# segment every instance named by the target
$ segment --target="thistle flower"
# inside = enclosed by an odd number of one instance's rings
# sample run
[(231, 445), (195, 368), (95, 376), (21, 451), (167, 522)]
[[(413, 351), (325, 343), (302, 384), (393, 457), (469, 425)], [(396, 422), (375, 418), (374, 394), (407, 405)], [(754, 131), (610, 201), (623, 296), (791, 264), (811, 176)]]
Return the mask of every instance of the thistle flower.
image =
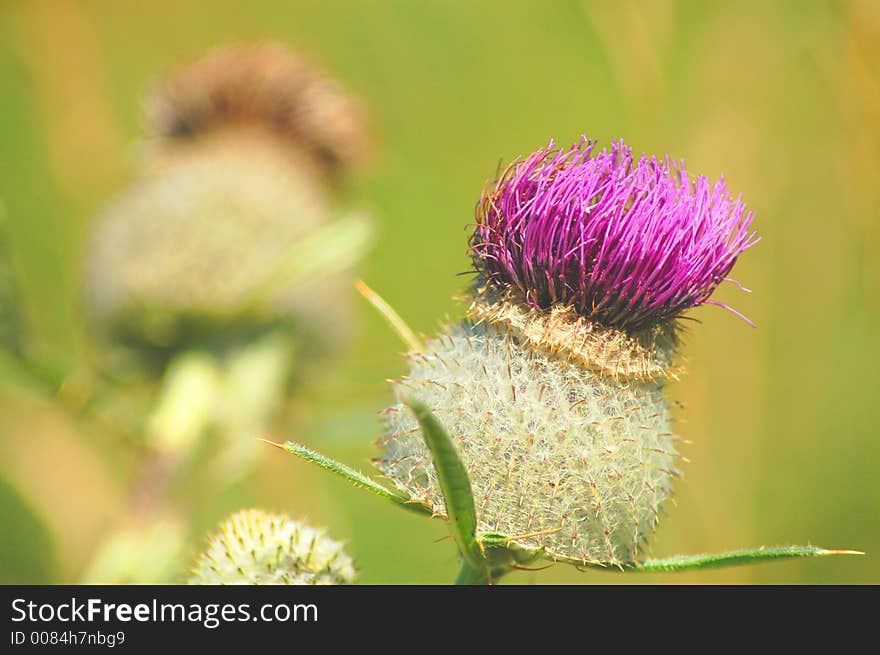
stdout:
[(637, 161), (621, 141), (609, 151), (594, 152), (594, 143), (584, 140), (566, 151), (545, 148), (505, 170), (479, 201), (471, 251), (478, 277), (467, 319), (428, 342), (422, 351), (409, 353), (409, 374), (394, 384), (400, 402), (384, 412), (385, 434), (377, 466), (410, 499), (444, 515), (442, 490), (417, 422), (401, 401), (411, 395), (428, 407), (448, 431), (471, 480), (479, 533), (502, 534), (516, 544), (554, 559), (591, 564), (631, 564), (637, 561), (671, 493), (679, 459), (663, 389), (665, 379), (675, 375), (673, 364), (678, 345), (676, 319), (687, 309), (705, 302), (730, 271), (739, 254), (758, 240), (749, 229), (751, 215), (722, 185), (688, 178), (682, 165), (643, 156)]
[(306, 152), (314, 164), (330, 179), (336, 180), (348, 169), (362, 161), (368, 149), (362, 109), (334, 80), (305, 59), (277, 42), (239, 43), (219, 48), (187, 65), (179, 67), (154, 84), (147, 94), (145, 102), (145, 120), (148, 132), (157, 137), (163, 146), (184, 145), (210, 134), (243, 126), (260, 126), (295, 152)]
[(708, 298), (734, 266), (738, 256), (758, 240), (749, 229), (752, 217), (739, 198), (733, 200), (722, 179), (712, 185), (705, 176), (690, 180), (682, 164), (643, 155), (637, 161), (622, 140), (613, 144), (611, 151), (595, 151), (595, 142), (584, 139), (567, 150), (554, 150), (553, 144), (508, 167), (478, 203), (477, 226), (471, 242), (474, 265), (487, 284), (497, 290), (517, 294), (527, 305), (547, 310), (556, 306), (571, 307), (580, 315), (603, 326), (634, 331), (669, 320), (702, 303), (721, 304)]
[(270, 514), (258, 509), (250, 509), (233, 514), (221, 525), (220, 530), (209, 538), (207, 548), (197, 559), (189, 584), (261, 584), (308, 585), (351, 584), (357, 575), (351, 559), (346, 553), (341, 543), (330, 539), (322, 529), (316, 529), (280, 514)]
[[(340, 90), (335, 82), (278, 43), (258, 43), (224, 47), (166, 74), (147, 95), (145, 109), (153, 156), (142, 161), (146, 173), (119, 196), (97, 220), (86, 262), (89, 309), (99, 326), (132, 345), (175, 351), (205, 337), (224, 339), (289, 322), (318, 346), (331, 346), (348, 336), (351, 313), (345, 298), (350, 268), (365, 251), (372, 231), (365, 216), (336, 208), (335, 183), (361, 157), (366, 139), (357, 103)], [(338, 297), (340, 302), (324, 303), (326, 297)]]

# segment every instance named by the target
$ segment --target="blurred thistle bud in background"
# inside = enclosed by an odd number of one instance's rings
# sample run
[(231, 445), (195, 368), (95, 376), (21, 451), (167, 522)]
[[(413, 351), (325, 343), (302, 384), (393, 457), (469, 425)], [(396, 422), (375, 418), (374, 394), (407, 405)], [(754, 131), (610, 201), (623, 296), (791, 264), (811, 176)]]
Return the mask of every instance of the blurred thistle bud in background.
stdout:
[[(143, 174), (98, 217), (86, 262), (87, 296), (91, 317), (112, 343), (130, 346), (166, 371), (165, 404), (147, 423), (155, 442), (172, 450), (188, 450), (216, 409), (230, 436), (223, 475), (246, 471), (254, 452), (253, 433), (263, 429), (280, 401), (296, 349), (298, 359), (335, 348), (351, 331), (351, 270), (371, 241), (371, 224), (363, 214), (342, 208), (343, 185), (350, 172), (365, 159), (367, 144), (361, 107), (324, 73), (278, 43), (253, 43), (224, 47), (172, 71), (152, 85), (145, 98), (147, 145), (142, 151)], [(205, 360), (188, 367), (190, 349), (218, 361), (218, 375), (205, 375)], [(180, 397), (206, 398), (191, 413), (190, 427)], [(233, 405), (226, 399), (245, 390)]]
[(189, 584), (204, 585), (218, 584), (261, 585), (328, 585), (353, 583), (357, 575), (352, 560), (344, 550), (342, 544), (328, 537), (324, 530), (314, 528), (283, 515), (268, 513), (257, 508), (238, 512), (227, 519), (216, 534), (210, 536), (206, 550), (198, 556)]
[[(172, 483), (194, 462), (207, 463), (208, 478), (220, 489), (251, 473), (260, 453), (259, 441), (280, 412), (294, 368), (345, 345), (353, 330), (352, 271), (372, 241), (372, 223), (364, 213), (347, 207), (346, 183), (367, 154), (368, 146), (362, 109), (334, 80), (299, 55), (276, 43), (249, 43), (224, 47), (172, 70), (152, 84), (144, 98), (146, 137), (138, 151), (139, 176), (97, 216), (87, 251), (85, 267), (87, 310), (100, 338), (99, 365), (118, 379), (132, 373), (150, 380), (157, 372), (162, 382), (142, 423), (150, 456), (136, 486), (133, 511), (142, 517), (159, 511)], [(209, 434), (218, 438), (207, 453), (199, 446)]]
[[(585, 138), (567, 150), (550, 146), (510, 165), (483, 194), (477, 206), (476, 223), (470, 246), (476, 275), (467, 319), (429, 341), (422, 351), (409, 353), (409, 373), (394, 383), (400, 400), (407, 396), (420, 400), (446, 428), (470, 477), (479, 532), (510, 536), (512, 545), (571, 563), (625, 565), (635, 562), (653, 531), (678, 473), (679, 460), (663, 383), (675, 376), (681, 317), (686, 310), (710, 301), (711, 293), (727, 276), (740, 254), (758, 241), (750, 227), (752, 215), (720, 182), (689, 178), (682, 164), (643, 155), (637, 159), (622, 141), (601, 152)], [(383, 412), (387, 432), (379, 444), (385, 452), (375, 464), (412, 500), (444, 515), (444, 500), (430, 454), (412, 412), (401, 401)]]
[(122, 341), (167, 351), (210, 340), (224, 342), (281, 323), (328, 347), (346, 333), (350, 280), (344, 275), (363, 253), (371, 234), (366, 217), (340, 208), (342, 186), (352, 169), (363, 160), (367, 147), (361, 108), (330, 78), (279, 43), (257, 43), (224, 47), (173, 71), (152, 85), (145, 98), (145, 119), (148, 137), (140, 160), (145, 174), (117, 198), (97, 220), (87, 262), (88, 302), (96, 321)]

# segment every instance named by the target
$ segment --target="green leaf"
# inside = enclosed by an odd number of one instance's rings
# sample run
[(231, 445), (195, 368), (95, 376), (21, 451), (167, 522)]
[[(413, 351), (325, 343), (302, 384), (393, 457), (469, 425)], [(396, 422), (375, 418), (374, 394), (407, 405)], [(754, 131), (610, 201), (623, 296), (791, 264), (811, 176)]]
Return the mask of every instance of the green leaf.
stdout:
[(333, 473), (343, 478), (357, 487), (369, 491), (378, 496), (417, 513), (430, 515), (431, 511), (423, 505), (411, 501), (406, 497), (388, 489), (373, 479), (358, 471), (346, 465), (336, 461), (301, 444), (289, 441), (282, 444), (264, 440), (262, 441), (283, 450)]
[(452, 528), (452, 534), (467, 564), (477, 572), (483, 571), (487, 564), (476, 539), (477, 520), (471, 487), (468, 475), (446, 431), (425, 405), (413, 398), (407, 398), (403, 401), (413, 412), (421, 427), (425, 441), (433, 457), (433, 461), (443, 495), (448, 519)]
[(726, 567), (753, 564), (777, 560), (810, 557), (820, 557), (836, 555), (862, 555), (861, 551), (827, 549), (811, 546), (784, 546), (782, 547), (763, 547), (707, 554), (683, 555), (660, 559), (648, 559), (629, 570), (649, 572), (672, 572)]
[(783, 546), (779, 547), (761, 547), (715, 553), (673, 556), (668, 558), (648, 559), (641, 562), (616, 565), (593, 562), (585, 562), (567, 558), (553, 558), (557, 561), (571, 564), (584, 569), (596, 569), (619, 572), (645, 572), (650, 573), (687, 571), (729, 567), (763, 563), (771, 561), (798, 558), (831, 556), (836, 555), (864, 555), (861, 551), (819, 548), (812, 546)]

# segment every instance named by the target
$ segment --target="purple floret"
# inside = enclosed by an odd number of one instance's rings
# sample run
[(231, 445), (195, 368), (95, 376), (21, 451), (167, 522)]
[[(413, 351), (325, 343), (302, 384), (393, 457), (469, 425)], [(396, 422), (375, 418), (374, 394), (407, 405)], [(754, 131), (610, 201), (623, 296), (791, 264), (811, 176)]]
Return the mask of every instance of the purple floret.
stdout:
[(531, 306), (547, 309), (558, 304), (574, 307), (579, 314), (606, 326), (634, 331), (678, 316), (687, 309), (707, 302), (735, 311), (709, 297), (720, 282), (725, 280), (740, 254), (760, 240), (750, 228), (753, 215), (738, 198), (732, 199), (723, 179), (712, 185), (706, 177), (688, 178), (683, 164), (644, 155), (637, 161), (622, 140), (613, 144), (611, 150), (595, 151), (595, 143), (585, 138), (566, 151), (554, 149), (554, 144), (510, 165), (483, 195), (477, 207), (477, 224), (470, 246), (475, 266), (486, 282), (501, 291), (510, 290)]

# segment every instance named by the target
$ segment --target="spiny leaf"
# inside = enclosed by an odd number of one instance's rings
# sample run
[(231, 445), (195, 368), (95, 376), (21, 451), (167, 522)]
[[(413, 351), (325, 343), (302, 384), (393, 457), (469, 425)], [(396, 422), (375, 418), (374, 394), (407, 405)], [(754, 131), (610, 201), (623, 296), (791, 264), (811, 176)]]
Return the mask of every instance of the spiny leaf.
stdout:
[(670, 572), (716, 568), (753, 564), (776, 560), (810, 557), (821, 557), (835, 555), (863, 555), (861, 551), (832, 549), (827, 549), (811, 546), (784, 546), (782, 547), (763, 547), (707, 554), (683, 555), (660, 559), (649, 559), (636, 566), (632, 570), (648, 572)]
[(780, 547), (762, 547), (714, 553), (674, 556), (667, 558), (647, 559), (639, 563), (623, 563), (616, 565), (593, 562), (586, 562), (565, 558), (554, 558), (558, 561), (572, 564), (585, 569), (598, 569), (615, 572), (677, 572), (747, 565), (786, 559), (840, 555), (864, 555), (861, 551), (834, 549), (827, 549), (811, 546), (782, 546)]
[(303, 445), (290, 441), (280, 444), (266, 440), (261, 440), (268, 444), (274, 446), (331, 472), (345, 479), (357, 487), (371, 492), (380, 497), (393, 502), (407, 509), (418, 513), (430, 515), (431, 511), (423, 505), (411, 502), (405, 497), (390, 490), (364, 474), (346, 465), (336, 461)]
[(422, 430), (425, 442), (432, 454), (434, 466), (437, 474), (453, 536), (466, 562), (475, 570), (480, 571), (486, 568), (486, 563), (476, 538), (477, 520), (469, 477), (446, 431), (425, 405), (413, 398), (405, 398), (404, 402), (413, 412)]

